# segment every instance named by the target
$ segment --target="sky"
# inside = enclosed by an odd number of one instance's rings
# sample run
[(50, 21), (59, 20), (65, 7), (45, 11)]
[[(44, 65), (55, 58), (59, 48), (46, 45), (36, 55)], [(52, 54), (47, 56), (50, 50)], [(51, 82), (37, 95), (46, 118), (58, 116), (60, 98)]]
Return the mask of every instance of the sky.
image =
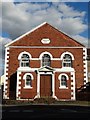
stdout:
[(0, 20), (0, 28), (2, 28), (0, 31), (0, 77), (3, 73), (4, 65), (4, 60), (5, 62), (4, 56), (5, 44), (9, 43), (10, 42), (16, 38), (29, 31), (34, 28), (40, 24), (44, 22), (48, 22), (49, 23), (53, 26), (67, 34), (79, 42), (83, 44), (87, 47), (88, 45), (88, 31), (89, 27), (88, 20), (88, 8), (89, 0), (48, 0), (7, 0), (2, 0), (2, 2), (0, 2), (1, 13)]

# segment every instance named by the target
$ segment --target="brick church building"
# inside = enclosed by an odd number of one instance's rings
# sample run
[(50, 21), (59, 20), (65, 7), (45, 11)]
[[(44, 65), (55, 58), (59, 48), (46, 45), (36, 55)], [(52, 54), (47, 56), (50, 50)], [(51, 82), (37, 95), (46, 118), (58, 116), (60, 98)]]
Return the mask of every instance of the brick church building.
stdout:
[(6, 99), (14, 99), (19, 100), (28, 99), (33, 100), (36, 98), (46, 97), (50, 97), (54, 98), (58, 100), (76, 100), (76, 89), (83, 85), (87, 83), (87, 60), (86, 62), (87, 51), (85, 46), (75, 40), (56, 28), (49, 24), (45, 22), (28, 32), (11, 42), (5, 45), (5, 70), (4, 93), (3, 98)]

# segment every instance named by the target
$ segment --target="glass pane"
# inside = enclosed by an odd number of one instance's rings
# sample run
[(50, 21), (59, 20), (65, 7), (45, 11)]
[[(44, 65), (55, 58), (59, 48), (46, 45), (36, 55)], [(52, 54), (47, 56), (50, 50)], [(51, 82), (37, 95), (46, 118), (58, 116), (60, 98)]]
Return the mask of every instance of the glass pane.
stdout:
[(65, 55), (63, 58), (63, 67), (72, 67), (72, 60), (70, 55), (66, 54)]
[(21, 62), (20, 60), (21, 64), (21, 67), (29, 67), (30, 66), (29, 63), (30, 60), (28, 55), (27, 54), (23, 54), (21, 58)]
[(44, 54), (42, 58), (42, 66), (46, 66), (44, 65), (50, 66), (51, 60), (49, 55), (48, 54)]
[(26, 78), (26, 85), (28, 86), (32, 86), (32, 80), (30, 75), (27, 75)]
[(66, 87), (67, 85), (67, 80), (65, 75), (62, 75), (61, 80), (61, 85)]

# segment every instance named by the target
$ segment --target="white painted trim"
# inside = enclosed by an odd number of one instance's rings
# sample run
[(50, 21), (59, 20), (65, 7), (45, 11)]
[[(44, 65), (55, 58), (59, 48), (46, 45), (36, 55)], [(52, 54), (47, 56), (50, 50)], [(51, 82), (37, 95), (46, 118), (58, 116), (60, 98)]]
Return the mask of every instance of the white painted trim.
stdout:
[(68, 89), (68, 87), (62, 86), (60, 86), (59, 89)]
[(8, 75), (8, 68), (6, 68), (10, 66), (8, 64), (9, 60), (6, 58), (10, 58), (8, 57), (9, 55), (9, 51), (8, 53), (9, 47), (8, 47), (6, 48), (5, 49), (5, 64), (4, 73), (5, 77), (4, 82), (4, 91), (3, 98), (5, 99), (9, 99), (9, 96), (8, 98), (6, 94), (7, 92), (6, 88), (7, 90), (7, 84), (6, 86), (7, 82), (6, 80), (8, 80), (8, 77), (5, 76)]
[(34, 87), (26, 85), (26, 76), (29, 75), (31, 76), (31, 80), (35, 79), (34, 78), (32, 74), (30, 73), (26, 73), (25, 75), (24, 73), (23, 79), (25, 80), (25, 84), (24, 88), (27, 89), (32, 89)]
[(24, 81), (25, 80), (27, 75), (30, 75), (32, 80), (34, 79), (33, 75), (30, 73), (25, 73), (23, 77)]
[(52, 41), (48, 38), (44, 38), (40, 41), (44, 44), (48, 44)]
[(28, 32), (15, 39), (16, 40), (9, 42), (11, 43), (6, 44), (5, 47), (6, 47), (15, 42), (27, 35), (33, 32), (37, 29), (46, 24), (46, 22), (45, 22), (41, 24), (36, 27)]
[(34, 87), (28, 86), (26, 86), (22, 88), (26, 89), (32, 89)]
[(37, 69), (39, 68), (35, 68), (25, 67), (20, 67), (16, 70), (23, 72), (27, 72), (32, 71), (33, 72)]
[(20, 80), (20, 76), (18, 76), (22, 73), (21, 72), (17, 70), (17, 80), (16, 93), (16, 99), (19, 99), (19, 96), (17, 96), (21, 93), (20, 92), (19, 90), (21, 89), (21, 86), (18, 86), (22, 83), (18, 80)]
[(69, 78), (67, 74), (63, 73), (61, 73), (58, 77), (59, 81), (60, 79), (59, 89), (68, 89), (68, 87), (66, 86), (62, 86), (61, 83), (61, 79), (62, 75), (66, 76), (67, 81)]
[(68, 75), (64, 73), (61, 73), (58, 77), (59, 80), (61, 80), (61, 76), (63, 75), (66, 76), (67, 80), (69, 79)]
[(71, 72), (75, 71), (74, 68), (68, 67), (63, 67), (61, 68), (54, 68), (56, 72)]
[(23, 52), (21, 52), (18, 57), (18, 61), (19, 59), (20, 61), (23, 54), (26, 54), (30, 57), (28, 58), (32, 58), (30, 53), (25, 51)]
[(76, 100), (76, 96), (75, 89), (75, 72), (71, 72), (71, 85), (73, 85), (73, 87), (71, 87), (71, 91), (72, 89), (71, 95), (74, 95), (72, 96), (71, 96), (71, 100)]
[(41, 74), (46, 75), (52, 75), (52, 97), (55, 98), (56, 98), (55, 93), (55, 83), (54, 74), (51, 72), (46, 72), (48, 73), (42, 72), (38, 72), (37, 77), (37, 96), (36, 94), (35, 98), (40, 98), (40, 75), (43, 75)]
[(39, 61), (40, 59), (41, 61), (44, 54), (48, 54), (50, 57), (52, 61), (52, 59), (53, 57), (51, 53), (46, 51), (44, 52), (42, 52), (39, 57)]
[(84, 66), (83, 64), (84, 68), (84, 86), (88, 81), (88, 72), (87, 59), (86, 61), (87, 55), (87, 48), (83, 48), (83, 62)]
[(65, 54), (69, 54), (72, 58), (73, 61), (74, 59), (74, 58), (73, 54), (67, 51), (67, 52), (62, 53), (61, 58), (62, 61)]
[(25, 100), (29, 101), (27, 100), (33, 101), (35, 99), (31, 98), (33, 99), (29, 99), (25, 98), (27, 99), (21, 99), (20, 97), (16, 99), (18, 100), (22, 100), (20, 101), (24, 100), (27, 101)]
[(86, 48), (84, 47), (83, 47), (79, 46), (81, 47), (75, 46), (70, 47), (66, 46), (65, 47), (63, 46), (8, 46), (11, 48), (53, 48), (51, 49), (55, 48), (53, 49), (61, 48), (65, 48), (68, 49), (66, 48), (73, 49), (75, 48), (76, 49)]
[[(53, 60), (58, 61), (56, 60), (60, 61), (60, 58), (51, 58), (51, 60)], [(30, 60), (41, 60), (38, 58), (30, 58)]]
[[(68, 67), (64, 67), (62, 68), (53, 68), (55, 72), (71, 72), (75, 71), (74, 68)], [(23, 72), (35, 72), (35, 70), (39, 71), (37, 70), (41, 68), (36, 68), (24, 67), (20, 67), (16, 70)]]
[(41, 75), (37, 74), (37, 96), (36, 94), (35, 98), (40, 98), (40, 76)]

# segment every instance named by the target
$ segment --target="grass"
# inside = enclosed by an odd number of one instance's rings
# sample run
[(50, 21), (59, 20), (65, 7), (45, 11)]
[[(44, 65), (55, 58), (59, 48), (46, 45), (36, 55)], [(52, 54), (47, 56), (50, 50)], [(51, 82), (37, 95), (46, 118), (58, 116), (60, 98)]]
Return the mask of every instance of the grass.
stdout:
[(35, 105), (36, 103), (36, 105), (40, 104), (51, 105), (49, 104), (54, 105), (70, 105), (83, 106), (90, 106), (90, 101), (59, 101), (55, 100), (43, 99), (39, 99), (37, 100), (32, 101), (28, 100), (27, 101), (23, 100), (22, 101), (20, 100), (3, 100), (2, 105)]

